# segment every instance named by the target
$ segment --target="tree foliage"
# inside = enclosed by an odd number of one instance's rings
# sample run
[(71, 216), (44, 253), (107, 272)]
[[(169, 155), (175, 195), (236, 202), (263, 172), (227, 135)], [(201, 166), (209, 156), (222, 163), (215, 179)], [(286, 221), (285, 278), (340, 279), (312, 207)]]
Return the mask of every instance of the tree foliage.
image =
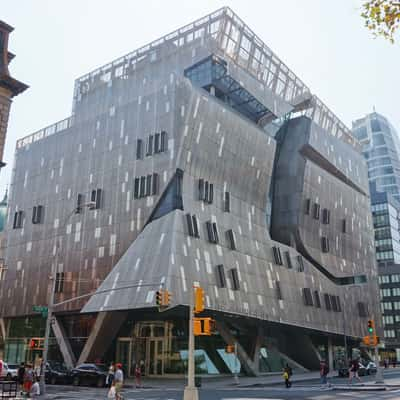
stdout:
[(372, 32), (375, 37), (381, 36), (393, 43), (394, 41), (394, 36), (400, 25), (400, 0), (368, 0), (363, 3), (361, 16), (364, 18), (366, 27)]

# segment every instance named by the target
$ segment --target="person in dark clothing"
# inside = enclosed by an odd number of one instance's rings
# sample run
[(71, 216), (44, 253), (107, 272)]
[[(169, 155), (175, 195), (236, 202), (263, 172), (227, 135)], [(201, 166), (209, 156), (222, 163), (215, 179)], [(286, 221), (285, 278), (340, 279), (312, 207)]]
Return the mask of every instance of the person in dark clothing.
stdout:
[(359, 363), (358, 359), (355, 359), (351, 361), (349, 372), (349, 382), (352, 383), (353, 379), (354, 378), (358, 379), (358, 381), (362, 382), (358, 374), (359, 367)]
[(25, 364), (26, 363), (22, 362), (19, 367), (17, 373), (17, 380), (21, 388), (21, 392), (22, 392), (23, 382), (24, 384), (25, 368)]

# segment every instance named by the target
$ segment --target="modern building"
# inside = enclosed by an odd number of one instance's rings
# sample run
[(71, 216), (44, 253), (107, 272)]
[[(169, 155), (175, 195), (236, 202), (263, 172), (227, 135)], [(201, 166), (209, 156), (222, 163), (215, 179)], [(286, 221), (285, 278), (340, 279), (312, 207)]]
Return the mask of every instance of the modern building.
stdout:
[(12, 98), (26, 90), (28, 86), (10, 76), (8, 65), (15, 56), (15, 55), (8, 51), (8, 44), (9, 34), (14, 30), (11, 26), (0, 20), (0, 170), (4, 165), (3, 156), (7, 130), (9, 114), (12, 100)]
[[(71, 117), (17, 141), (6, 231), (6, 272), (0, 287), (0, 316), (6, 333), (5, 354), (6, 360), (34, 359), (40, 352), (45, 320), (32, 307), (47, 304), (54, 287), (56, 307), (51, 357), (63, 357), (68, 364), (98, 359), (122, 361), (129, 375), (135, 362), (142, 364), (146, 375), (184, 374), (187, 364), (188, 330), (188, 307), (194, 284), (205, 289), (205, 315), (216, 319), (216, 335), (196, 338), (196, 372), (214, 374), (231, 372), (236, 368), (235, 356), (224, 351), (226, 345), (237, 341), (239, 368), (249, 374), (280, 370), (284, 362), (302, 368), (318, 368), (320, 357), (329, 358), (330, 363), (344, 356), (345, 337), (350, 348), (358, 345), (360, 337), (366, 334), (368, 318), (380, 319), (378, 287), (366, 165), (358, 143), (347, 128), (230, 8), (222, 8), (76, 80)], [(162, 312), (156, 306), (156, 290), (167, 289), (172, 293), (171, 306)], [(37, 337), (38, 346), (28, 346)]]
[(400, 140), (398, 134), (393, 126), (383, 115), (373, 112), (365, 117), (355, 121), (352, 128), (353, 134), (362, 144), (363, 154), (367, 160), (369, 181), (376, 184), (376, 190), (382, 192), (392, 194), (394, 198), (400, 201)]
[(391, 195), (385, 192), (377, 192), (373, 184), (371, 187), (371, 204), (375, 234), (375, 242), (378, 267), (383, 328), (384, 336), (385, 348), (380, 351), (383, 358), (400, 360), (400, 253), (400, 203)]

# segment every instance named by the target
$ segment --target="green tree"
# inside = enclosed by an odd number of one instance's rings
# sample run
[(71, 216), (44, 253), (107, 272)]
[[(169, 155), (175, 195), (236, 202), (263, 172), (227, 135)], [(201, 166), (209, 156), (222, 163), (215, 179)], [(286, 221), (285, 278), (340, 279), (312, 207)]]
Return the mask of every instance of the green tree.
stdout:
[(375, 37), (381, 36), (393, 43), (394, 41), (394, 36), (400, 25), (400, 0), (368, 0), (363, 3), (361, 16), (364, 18), (366, 27), (372, 32)]

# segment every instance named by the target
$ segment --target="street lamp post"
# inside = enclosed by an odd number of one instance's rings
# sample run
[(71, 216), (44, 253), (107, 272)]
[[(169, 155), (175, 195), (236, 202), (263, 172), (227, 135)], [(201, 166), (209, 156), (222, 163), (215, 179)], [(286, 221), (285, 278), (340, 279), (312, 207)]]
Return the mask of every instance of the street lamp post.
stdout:
[[(45, 395), (46, 393), (45, 374), (48, 356), (49, 345), (49, 341), (51, 326), (53, 316), (53, 312), (55, 292), (55, 288), (56, 282), (55, 275), (57, 272), (59, 255), (58, 236), (56, 237), (55, 260), (55, 264), (52, 269), (51, 278), (50, 276), (51, 284), (50, 299), (49, 299), (46, 322), (45, 331), (45, 335), (43, 353), (42, 362), (40, 372), (40, 378), (41, 394)], [(61, 226), (62, 230), (66, 225), (69, 220), (69, 218), (77, 212), (77, 210), (75, 207), (71, 213), (67, 215), (64, 222)], [(89, 208), (94, 206), (95, 202), (90, 201), (80, 205), (81, 208), (87, 207)]]

